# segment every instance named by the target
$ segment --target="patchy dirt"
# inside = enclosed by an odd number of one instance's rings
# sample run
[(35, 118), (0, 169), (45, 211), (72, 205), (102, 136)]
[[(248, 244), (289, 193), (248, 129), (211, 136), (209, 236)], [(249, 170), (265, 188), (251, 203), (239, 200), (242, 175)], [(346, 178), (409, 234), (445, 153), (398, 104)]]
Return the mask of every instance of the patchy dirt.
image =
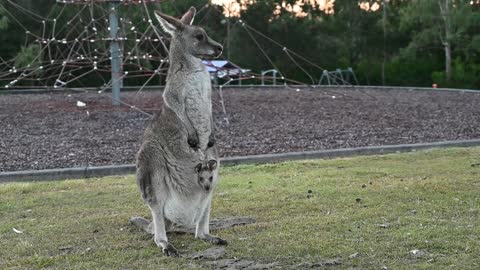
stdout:
[[(187, 254), (183, 254), (180, 256), (187, 258), (200, 261), (211, 266), (214, 269), (271, 269), (280, 265), (278, 262), (266, 263), (259, 263), (254, 261), (237, 258), (228, 258), (226, 248), (222, 246), (213, 246), (213, 247), (200, 251)], [(249, 217), (240, 217), (238, 218), (217, 219), (210, 222), (210, 229), (214, 231), (215, 230), (225, 229), (238, 226), (242, 226), (254, 223), (257, 221), (253, 218)], [(129, 221), (137, 220), (131, 224), (143, 230), (147, 228), (146, 232), (151, 233), (148, 220), (140, 217), (134, 217)], [(177, 226), (168, 231), (171, 233), (194, 233), (194, 229), (185, 228)]]
[[(211, 220), (209, 226), (210, 230), (214, 231), (224, 229), (230, 228), (238, 226), (244, 226), (250, 224), (252, 224), (256, 222), (256, 218), (246, 217), (240, 217), (236, 218), (232, 218), (220, 219)], [(182, 234), (183, 233), (194, 233), (195, 229), (193, 228), (187, 228), (176, 225), (174, 225), (169, 231), (169, 232)]]
[[(210, 230), (214, 231), (217, 230), (230, 228), (238, 226), (243, 226), (255, 223), (257, 219), (250, 217), (237, 217), (239, 218), (231, 217), (233, 218), (217, 219), (211, 220), (209, 226)], [(152, 226), (151, 221), (142, 217), (135, 216), (135, 217), (130, 218), (129, 222), (136, 227), (148, 233), (153, 234), (153, 230)], [(176, 224), (172, 224), (174, 225), (170, 228), (168, 230), (169, 233), (173, 233), (182, 234), (191, 233), (191, 234), (195, 233), (195, 228), (187, 228)]]
[[(260, 262), (252, 260), (239, 258), (228, 258), (226, 250), (224, 247), (213, 247), (206, 250), (187, 255), (188, 258), (199, 260), (215, 269), (224, 269), (235, 270), (240, 269), (249, 270), (272, 269), (323, 269), (342, 265), (342, 258), (337, 258), (331, 259), (319, 260), (313, 263), (309, 262), (305, 262), (297, 264), (287, 264), (280, 261), (266, 262)], [(302, 258), (296, 258), (296, 260), (302, 260)]]
[[(227, 249), (223, 246), (214, 246), (204, 250), (183, 254), (180, 256), (195, 260), (210, 266), (212, 269), (245, 270), (276, 269), (319, 269), (334, 266), (338, 266), (342, 264), (341, 258), (320, 260), (315, 262), (305, 262), (293, 264), (286, 264), (280, 261), (261, 262), (249, 259), (233, 257), (229, 256)], [(247, 217), (233, 217), (231, 218), (211, 220), (210, 225), (210, 229), (214, 231), (224, 229), (256, 223), (255, 218)], [(133, 222), (133, 225), (144, 230), (149, 226), (149, 221), (140, 217), (135, 217), (130, 220), (137, 220), (137, 222)], [(168, 233), (194, 233), (194, 229), (188, 229), (176, 226)], [(302, 261), (304, 258), (294, 258), (298, 261)], [(145, 232), (152, 233), (148, 228)]]
[(330, 267), (334, 266), (338, 266), (342, 264), (342, 262), (341, 258), (335, 258), (333, 259), (327, 259), (325, 260), (312, 263), (303, 263), (293, 266), (290, 267), (290, 269), (317, 269)]
[[(230, 126), (225, 123), (218, 92), (213, 94), (214, 114), (217, 130), (216, 136), (221, 156), (231, 156), (341, 148), (388, 144), (411, 143), (480, 138), (480, 93), (391, 90), (319, 89), (225, 89), (223, 93)], [(0, 171), (8, 171), (133, 163), (140, 144), (142, 134), (149, 117), (127, 106), (112, 108), (109, 93), (102, 94), (94, 93), (70, 93), (15, 95), (0, 95)], [(159, 111), (162, 105), (161, 91), (139, 93), (131, 92), (122, 93), (122, 100), (152, 114)], [(86, 107), (77, 107), (77, 100), (86, 103)]]
[(216, 219), (211, 221), (209, 227), (210, 225), (210, 229), (214, 230), (218, 230), (235, 227), (238, 226), (244, 226), (250, 224), (256, 223), (256, 219), (251, 217), (238, 217), (240, 218), (236, 218)]
[(209, 262), (213, 269), (223, 269), (234, 270), (241, 269), (250, 270), (273, 269), (281, 269), (280, 265), (276, 262), (270, 263), (259, 263), (254, 261), (235, 258), (231, 259), (223, 259)]
[(265, 263), (261, 263), (250, 260), (243, 259), (237, 258), (226, 258), (226, 249), (223, 247), (211, 247), (211, 248), (188, 255), (186, 257), (197, 260), (200, 260), (204, 263), (210, 266), (214, 269), (228, 269), (232, 270), (241, 269), (251, 269), (249, 270), (258, 269), (267, 269), (280, 268), (280, 262)]
[(225, 256), (226, 252), (226, 249), (223, 247), (213, 247), (202, 251), (196, 252), (187, 257), (189, 257), (193, 259), (215, 260), (217, 260)]

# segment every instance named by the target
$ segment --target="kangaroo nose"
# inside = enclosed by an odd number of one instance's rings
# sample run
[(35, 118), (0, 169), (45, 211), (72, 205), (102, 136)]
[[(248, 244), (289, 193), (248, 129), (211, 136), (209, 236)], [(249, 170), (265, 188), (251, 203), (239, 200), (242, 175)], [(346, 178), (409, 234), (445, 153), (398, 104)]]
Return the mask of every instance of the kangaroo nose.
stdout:
[(215, 49), (217, 53), (217, 55), (220, 55), (223, 51), (223, 47), (221, 45), (217, 45), (216, 44)]

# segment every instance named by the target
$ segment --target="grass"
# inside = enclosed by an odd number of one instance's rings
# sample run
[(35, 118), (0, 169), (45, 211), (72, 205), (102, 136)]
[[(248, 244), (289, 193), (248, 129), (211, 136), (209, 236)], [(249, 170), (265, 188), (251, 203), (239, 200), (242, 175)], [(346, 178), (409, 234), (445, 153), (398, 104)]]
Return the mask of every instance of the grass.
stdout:
[[(423, 151), (414, 153), (312, 161), (303, 161), (264, 165), (227, 167), (221, 169), (222, 181), (216, 192), (213, 209), (213, 218), (240, 216), (254, 216), (258, 223), (215, 232), (220, 236), (228, 240), (227, 255), (266, 263), (276, 261), (283, 265), (297, 265), (303, 262), (316, 262), (331, 258), (340, 258), (342, 264), (331, 268), (386, 269), (480, 269), (480, 164), (480, 148)], [(209, 269), (203, 261), (165, 258), (149, 236), (128, 225), (128, 218), (134, 215), (150, 216), (147, 209), (142, 203), (133, 176), (39, 183), (17, 183), (0, 185), (0, 269)], [(211, 245), (193, 239), (192, 235), (171, 235), (170, 241), (183, 252), (203, 250)], [(14, 233), (13, 228), (20, 230), (22, 234)], [(421, 250), (415, 256), (411, 250)], [(349, 258), (355, 252), (358, 256)]]

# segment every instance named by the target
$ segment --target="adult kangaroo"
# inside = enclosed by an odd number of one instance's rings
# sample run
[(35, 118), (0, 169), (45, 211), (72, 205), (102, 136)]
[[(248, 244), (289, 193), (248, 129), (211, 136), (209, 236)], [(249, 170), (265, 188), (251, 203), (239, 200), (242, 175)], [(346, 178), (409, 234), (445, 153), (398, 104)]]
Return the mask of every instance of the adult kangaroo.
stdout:
[(221, 55), (222, 46), (208, 37), (204, 29), (192, 25), (196, 12), (195, 8), (191, 7), (180, 20), (156, 11), (155, 15), (164, 31), (171, 35), (169, 58), (169, 67), (166, 86), (163, 95), (164, 105), (161, 112), (155, 116), (145, 131), (142, 145), (137, 155), (137, 181), (143, 200), (151, 210), (153, 221), (151, 222), (139, 217), (132, 218), (131, 222), (144, 230), (154, 234), (154, 242), (162, 248), (165, 255), (178, 256), (177, 250), (168, 242), (166, 231), (173, 224), (177, 224), (195, 229), (195, 237), (217, 244), (227, 244), (225, 240), (209, 234), (209, 219), (212, 196), (219, 178), (218, 174), (219, 160), (214, 140), (212, 113), (210, 76), (201, 59), (212, 59)]

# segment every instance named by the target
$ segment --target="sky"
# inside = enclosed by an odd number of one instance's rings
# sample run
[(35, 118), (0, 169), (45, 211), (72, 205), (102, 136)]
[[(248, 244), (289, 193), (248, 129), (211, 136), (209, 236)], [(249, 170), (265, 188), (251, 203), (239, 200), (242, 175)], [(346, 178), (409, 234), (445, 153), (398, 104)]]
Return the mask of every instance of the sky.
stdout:
[[(277, 10), (284, 8), (288, 11), (293, 13), (300, 17), (303, 17), (307, 15), (303, 10), (302, 6), (307, 3), (323, 11), (328, 14), (333, 14), (333, 9), (335, 0), (298, 0), (295, 4), (291, 5), (284, 2), (277, 6)], [(239, 17), (241, 10), (244, 10), (248, 8), (248, 5), (252, 4), (257, 0), (210, 0), (214, 4), (219, 5), (224, 7), (224, 15), (227, 17)]]
[[(304, 17), (308, 15), (303, 9), (304, 4), (308, 4), (328, 14), (334, 14), (334, 6), (335, 0), (297, 0), (295, 4), (288, 4), (279, 0), (279, 4), (277, 5), (277, 9), (272, 13), (276, 15), (280, 14), (280, 10), (283, 8), (299, 17)], [(219, 5), (224, 7), (224, 15), (227, 17), (239, 17), (241, 11), (247, 9), (248, 5), (252, 4), (257, 0), (210, 0), (214, 4)], [(374, 12), (380, 9), (381, 5), (377, 2), (371, 3), (367, 1), (363, 1), (359, 0), (358, 2), (359, 8), (360, 8), (366, 11)], [(470, 5), (480, 4), (480, 0), (470, 0)]]

